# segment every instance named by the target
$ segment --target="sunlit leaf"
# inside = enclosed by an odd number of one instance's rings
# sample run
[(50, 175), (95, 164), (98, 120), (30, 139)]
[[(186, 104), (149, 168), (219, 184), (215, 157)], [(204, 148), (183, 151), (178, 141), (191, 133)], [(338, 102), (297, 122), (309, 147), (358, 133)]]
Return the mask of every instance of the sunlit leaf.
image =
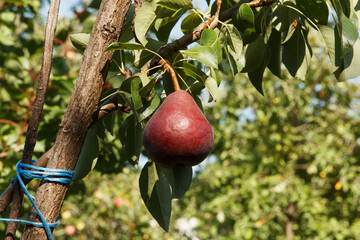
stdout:
[(161, 10), (161, 8), (156, 2), (158, 1), (146, 1), (139, 10), (138, 10), (134, 21), (135, 35), (142, 45), (146, 45), (147, 41), (146, 36), (147, 32), (149, 31), (158, 15)]
[(78, 33), (70, 35), (70, 39), (73, 46), (81, 52), (83, 52), (86, 48), (88, 44), (90, 38), (90, 34), (84, 33)]
[(218, 68), (218, 62), (217, 55), (213, 48), (208, 46), (197, 46), (182, 52), (186, 55), (191, 57), (207, 66), (215, 68)]
[(173, 10), (175, 11), (185, 7), (189, 8), (193, 8), (192, 1), (190, 0), (158, 0), (157, 3), (157, 4), (169, 9)]
[(210, 29), (206, 29), (202, 32), (201, 36), (200, 43), (202, 46), (208, 46), (212, 48), (215, 52), (217, 56), (217, 61), (220, 62), (222, 58), (222, 51), (220, 42), (214, 30)]
[(117, 42), (110, 44), (105, 51), (120, 50), (141, 50), (145, 49), (145, 47), (138, 43), (134, 42), (130, 42), (124, 43), (120, 42)]

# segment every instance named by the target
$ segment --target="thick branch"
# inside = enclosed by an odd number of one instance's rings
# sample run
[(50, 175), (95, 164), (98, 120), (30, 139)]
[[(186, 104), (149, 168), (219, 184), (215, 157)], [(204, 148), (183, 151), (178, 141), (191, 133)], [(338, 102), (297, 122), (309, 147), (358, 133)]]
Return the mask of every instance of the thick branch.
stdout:
[[(113, 52), (103, 52), (112, 43), (118, 41), (123, 23), (132, 0), (102, 0), (97, 17), (91, 35), (89, 43), (84, 53), (83, 61), (75, 87), (64, 117), (62, 121), (54, 147), (46, 168), (52, 168), (70, 170), (74, 169), (84, 141), (88, 128), (92, 121), (92, 117), (97, 107), (102, 88), (105, 81), (113, 54)], [(59, 214), (68, 186), (62, 184), (43, 182), (39, 187), (36, 193), (35, 202), (38, 207), (48, 222), (55, 222)], [(44, 229), (27, 225), (21, 239), (25, 240), (36, 239), (42, 240), (47, 238)], [(30, 221), (38, 221), (36, 212), (32, 211), (30, 217)]]
[[(57, 23), (57, 19), (60, 2), (60, 0), (53, 0), (50, 5), (49, 10), (45, 32), (45, 37), (41, 71), (37, 89), (36, 96), (28, 126), (22, 159), (22, 163), (29, 164), (32, 158), (33, 152), (36, 142), (37, 131), (39, 124), (48, 86), (51, 69), (53, 46)], [(14, 183), (15, 189), (11, 208), (9, 218), (14, 219), (18, 219), (20, 213), (23, 196), (23, 193), (18, 183)], [(10, 240), (15, 238), (15, 234), (17, 227), (17, 222), (9, 222), (7, 227), (5, 240)]]

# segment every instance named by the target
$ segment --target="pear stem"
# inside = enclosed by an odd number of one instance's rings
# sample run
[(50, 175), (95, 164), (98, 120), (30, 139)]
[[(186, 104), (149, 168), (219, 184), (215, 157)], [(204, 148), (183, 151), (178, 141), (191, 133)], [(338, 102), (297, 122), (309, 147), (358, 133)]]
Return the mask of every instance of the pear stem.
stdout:
[(173, 83), (175, 92), (176, 91), (181, 90), (176, 74), (174, 70), (170, 65), (168, 62), (163, 59), (162, 58), (159, 62), (164, 68), (164, 69), (170, 73)]

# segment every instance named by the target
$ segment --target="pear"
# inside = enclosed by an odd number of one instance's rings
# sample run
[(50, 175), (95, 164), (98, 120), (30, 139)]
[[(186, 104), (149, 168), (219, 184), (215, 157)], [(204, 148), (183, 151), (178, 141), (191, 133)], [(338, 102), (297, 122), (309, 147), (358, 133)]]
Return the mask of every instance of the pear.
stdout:
[(214, 137), (212, 127), (202, 112), (199, 108), (190, 94), (183, 90), (178, 90), (168, 95), (162, 104), (150, 119), (146, 125), (143, 134), (143, 144), (147, 153), (150, 158), (161, 166), (167, 168), (183, 167), (196, 165), (203, 161), (208, 155), (213, 147)]

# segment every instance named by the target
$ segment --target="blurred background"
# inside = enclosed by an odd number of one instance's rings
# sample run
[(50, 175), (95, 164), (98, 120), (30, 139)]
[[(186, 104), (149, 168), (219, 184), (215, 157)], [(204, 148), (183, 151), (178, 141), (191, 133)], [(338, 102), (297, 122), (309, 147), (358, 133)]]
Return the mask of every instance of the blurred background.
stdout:
[[(282, 80), (268, 73), (264, 76), (264, 97), (258, 93), (243, 73), (231, 78), (230, 69), (226, 60), (220, 64), (222, 82), (220, 86), (221, 96), (216, 103), (207, 103), (207, 93), (201, 95), (206, 116), (213, 126), (215, 135), (215, 146), (209, 158), (194, 170), (194, 177), (191, 187), (182, 199), (173, 201), (173, 209), (169, 233), (164, 232), (147, 210), (141, 199), (138, 184), (141, 167), (148, 160), (143, 156), (137, 170), (124, 160), (118, 133), (124, 113), (118, 112), (113, 136), (108, 132), (100, 142), (100, 155), (95, 169), (83, 180), (72, 183), (63, 206), (60, 221), (54, 232), (55, 239), (279, 239), (358, 239), (360, 235), (360, 117), (360, 92), (359, 81), (336, 82), (329, 66), (329, 57), (325, 54), (323, 41), (315, 32), (310, 32), (313, 49), (312, 62), (305, 81), (294, 79), (284, 71)], [(15, 164), (21, 157), (29, 115), (35, 98), (35, 92), (41, 64), (44, 31), (48, 2), (32, 0), (0, 1), (0, 191), (4, 190), (15, 175)], [(81, 62), (82, 54), (76, 51), (70, 42), (70, 34), (79, 32), (90, 33), (99, 1), (63, 1), (58, 22), (51, 80), (40, 126), (34, 158), (38, 158), (54, 144), (59, 125), (71, 95)], [(109, 73), (109, 81), (104, 88), (104, 92), (118, 87), (121, 80), (114, 71)], [(24, 200), (23, 218), (27, 217), (28, 201)], [(28, 186), (33, 194), (38, 182), (34, 181)], [(6, 223), (0, 222), (0, 235), (4, 235)], [(198, 0), (194, 5), (200, 7), (206, 6)], [(182, 35), (178, 32), (173, 32), (173, 38)], [(1, 216), (7, 217), (7, 212)]]

